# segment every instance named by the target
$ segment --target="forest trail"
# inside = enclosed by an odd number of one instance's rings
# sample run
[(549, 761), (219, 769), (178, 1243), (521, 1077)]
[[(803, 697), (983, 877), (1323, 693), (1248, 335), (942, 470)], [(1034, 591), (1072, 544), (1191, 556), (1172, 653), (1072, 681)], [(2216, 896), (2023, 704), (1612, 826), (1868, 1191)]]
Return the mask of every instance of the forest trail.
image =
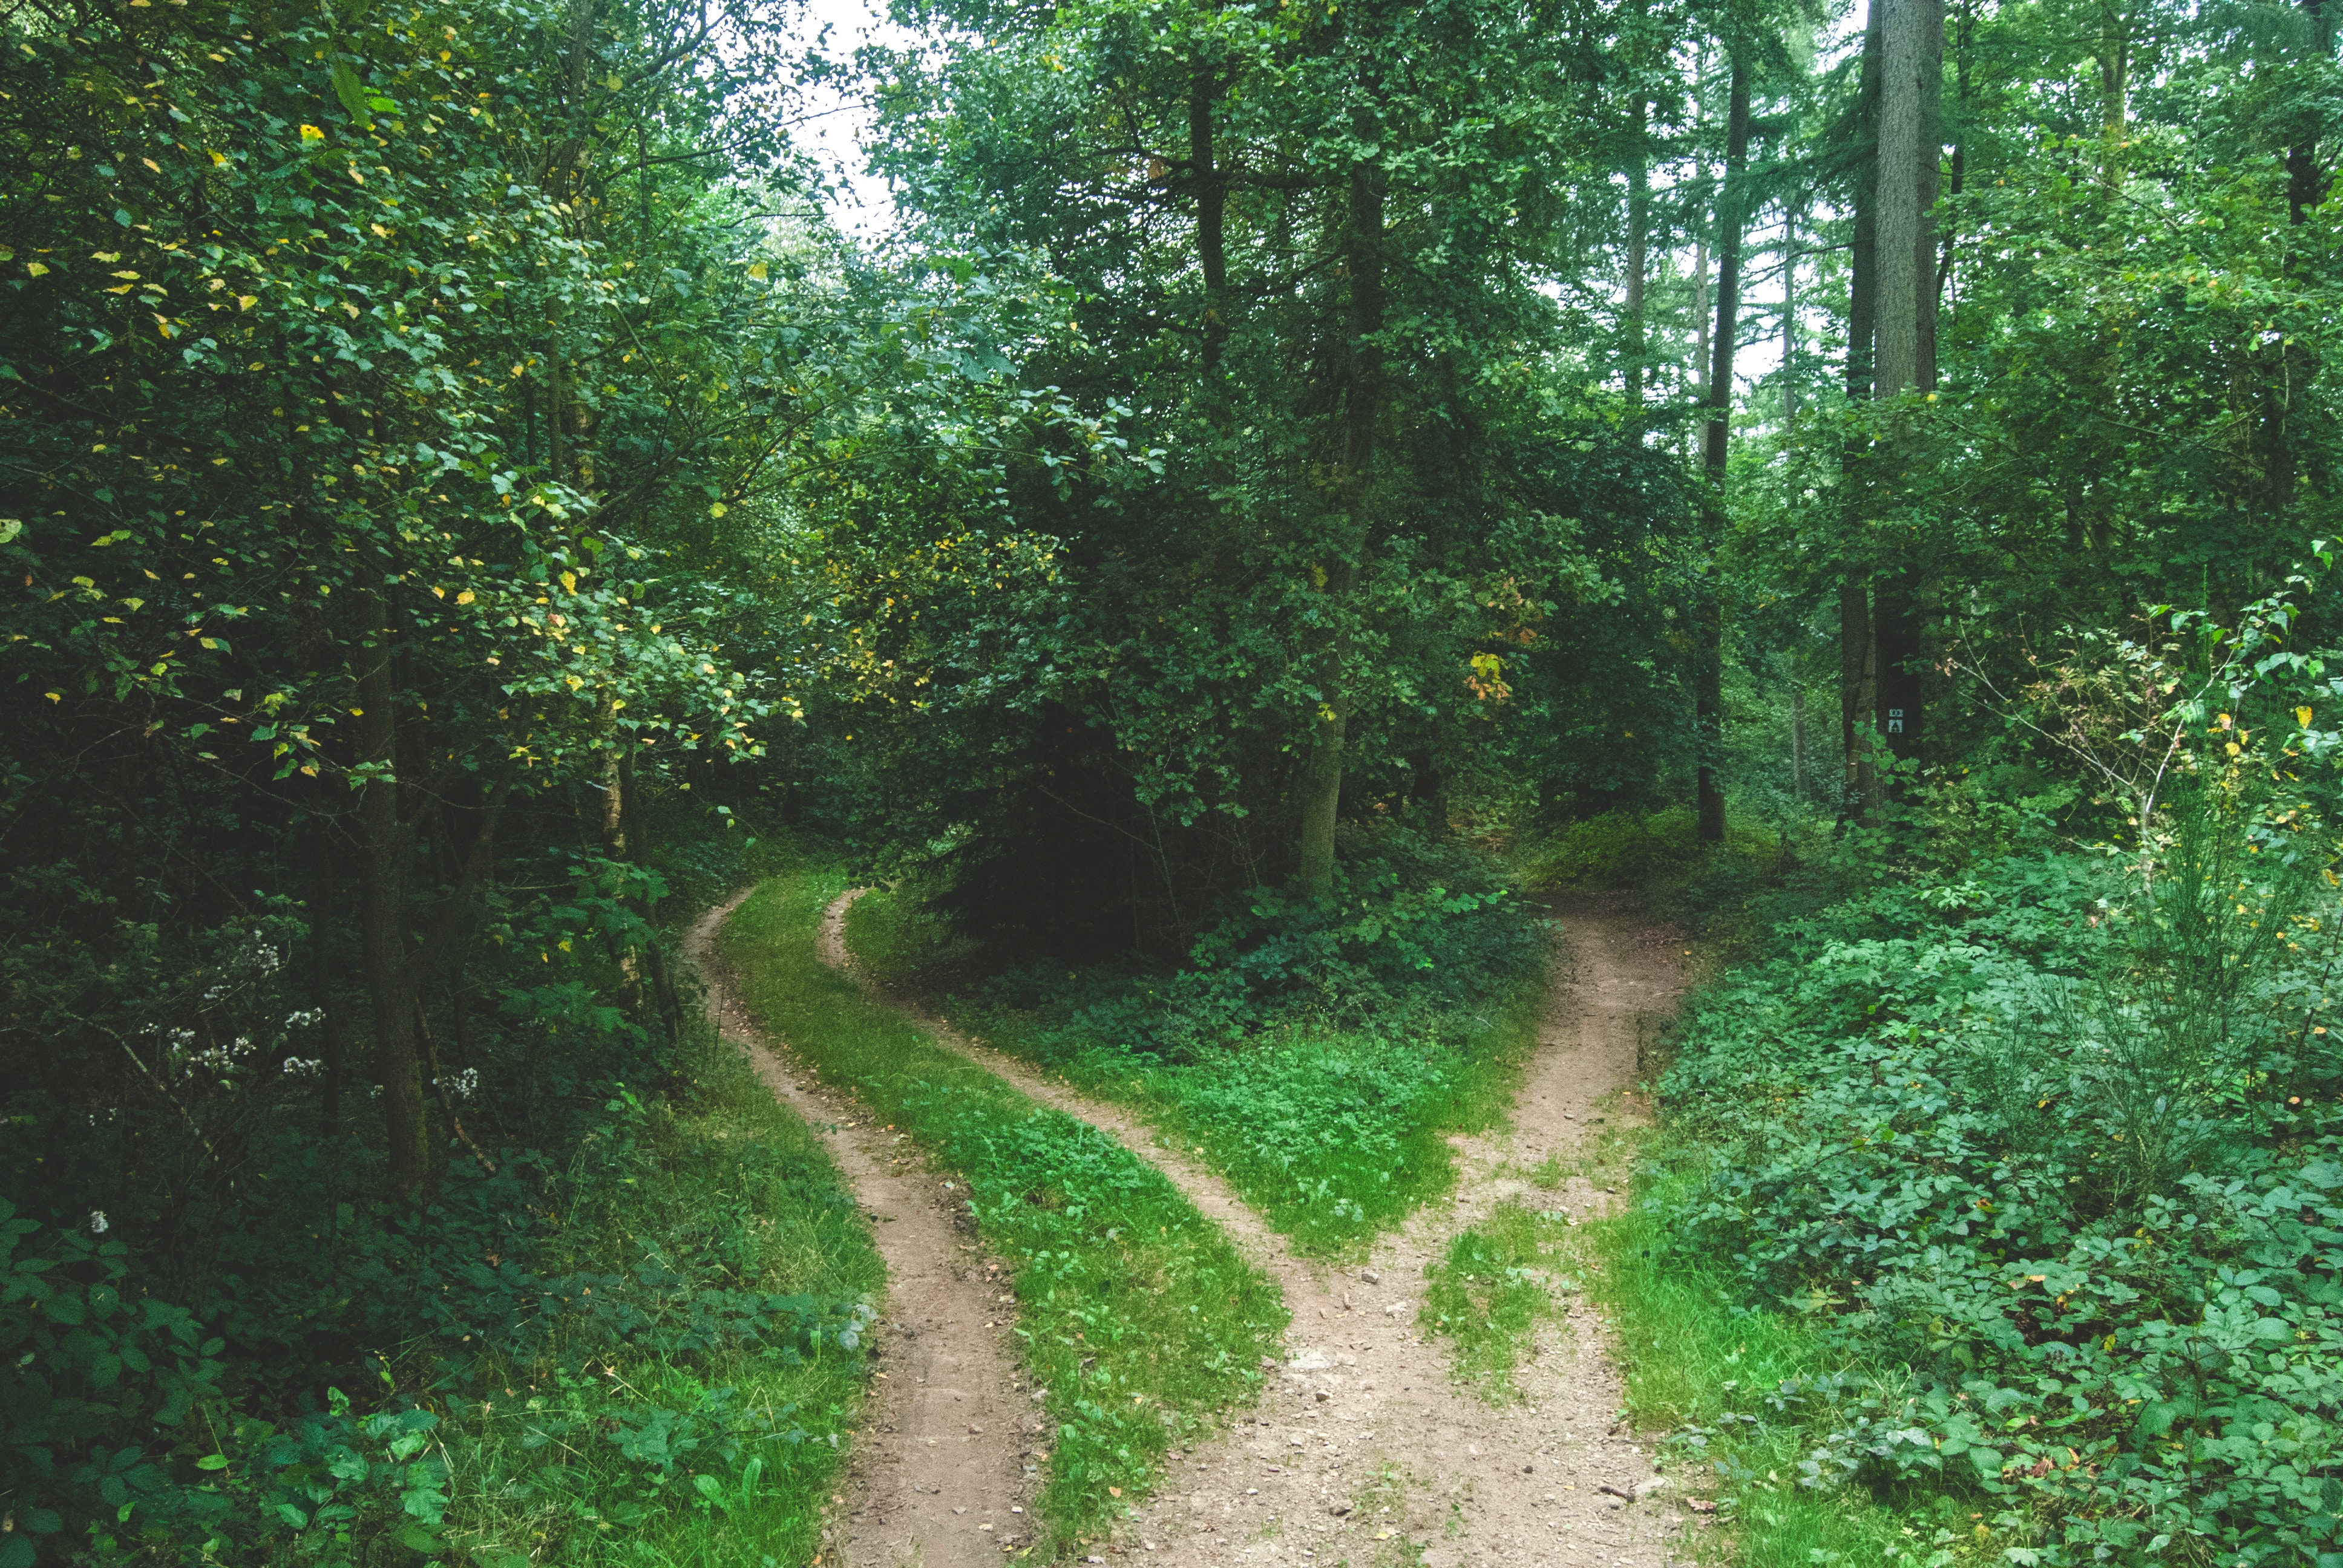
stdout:
[(745, 890), (704, 914), (686, 936), (683, 952), (707, 982), (707, 1011), (725, 1038), (745, 1049), (761, 1081), (820, 1135), (872, 1224), (889, 1277), (884, 1310), (874, 1326), (877, 1379), (861, 1412), (831, 1539), (848, 1568), (967, 1568), (1000, 1563), (1003, 1547), (1027, 1539), (1031, 1500), (1036, 1483), (1021, 1456), (1031, 1445), (1028, 1398), (1017, 1389), (1005, 1311), (980, 1276), (981, 1252), (913, 1162), (898, 1171), (895, 1136), (871, 1125), (851, 1102), (830, 1094), (769, 1038), (740, 1005), (715, 941), (723, 922), (754, 890)]
[(935, 1036), (1041, 1101), (1099, 1126), (1159, 1168), (1279, 1283), (1293, 1316), (1285, 1355), (1260, 1404), (1219, 1436), (1172, 1460), (1162, 1487), (1091, 1561), (1140, 1553), (1170, 1568), (1240, 1563), (1425, 1564), (1427, 1568), (1664, 1568), (1682, 1518), (1633, 1435), (1614, 1432), (1622, 1389), (1604, 1349), (1604, 1324), (1577, 1304), (1517, 1377), (1523, 1402), (1493, 1408), (1453, 1381), (1448, 1347), (1422, 1338), (1415, 1321), (1428, 1265), (1443, 1259), (1451, 1238), (1506, 1197), (1537, 1192), (1539, 1205), (1587, 1213), (1610, 1197), (1574, 1176), (1559, 1193), (1539, 1193), (1524, 1173), (1551, 1153), (1567, 1159), (1596, 1125), (1636, 1113), (1627, 1101), (1645, 1031), (1672, 1010), (1683, 983), (1668, 934), (1614, 906), (1576, 905), (1564, 918), (1566, 943), (1539, 1023), (1539, 1044), (1513, 1107), (1511, 1131), (1451, 1140), (1459, 1155), (1455, 1192), (1378, 1242), (1364, 1265), (1338, 1267), (1298, 1256), (1217, 1175), (1162, 1141), (1145, 1122), (971, 1040), (877, 985), (845, 950), (844, 916), (860, 892), (846, 893), (825, 912), (820, 954)]

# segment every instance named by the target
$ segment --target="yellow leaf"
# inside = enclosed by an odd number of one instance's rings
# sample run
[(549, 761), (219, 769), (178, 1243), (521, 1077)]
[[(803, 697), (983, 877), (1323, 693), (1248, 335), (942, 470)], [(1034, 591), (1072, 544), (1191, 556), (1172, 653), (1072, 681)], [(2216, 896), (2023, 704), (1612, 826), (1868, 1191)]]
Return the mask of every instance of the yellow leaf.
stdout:
[(256, 297), (246, 295), (241, 295), (236, 297), (237, 303), (240, 309), (247, 310), (258, 302)]
[(2311, 722), (2313, 716), (2313, 709), (2306, 706), (2298, 708), (2295, 711), (2298, 725), (2307, 729)]
[(575, 594), (577, 590), (577, 581), (574, 572), (565, 571), (559, 575), (559, 580), (566, 593)]
[(227, 156), (213, 149), (209, 155), (215, 166), (225, 166), (228, 161)]
[(299, 137), (304, 143), (323, 141), (325, 133), (317, 126), (304, 124), (299, 126)]
[(358, 307), (353, 304), (345, 301), (341, 307), (351, 318), (357, 318), (361, 313)]
[(150, 158), (142, 157), (141, 162), (151, 170), (159, 174), (161, 172), (159, 165)]
[(368, 226), (372, 233), (380, 237), (389, 238), (389, 231), (378, 223), (370, 223)]
[(754, 279), (765, 280), (769, 273), (767, 262), (760, 260), (750, 265), (748, 269), (748, 276)]
[(108, 275), (116, 277), (135, 281), (139, 277), (139, 274), (133, 270), (115, 270)]
[(443, 599), (447, 597), (444, 588), (435, 586), (430, 590), (436, 597)]
[(460, 605), (467, 605), (474, 602), (475, 595), (471, 590), (467, 589), (458, 593), (457, 597), (457, 603)]
[(51, 269), (45, 264), (38, 262), (27, 263), (28, 273), (33, 276), (36, 277), (46, 275)]
[(113, 252), (100, 252), (92, 254), (92, 258), (110, 265), (121, 259), (121, 254)]

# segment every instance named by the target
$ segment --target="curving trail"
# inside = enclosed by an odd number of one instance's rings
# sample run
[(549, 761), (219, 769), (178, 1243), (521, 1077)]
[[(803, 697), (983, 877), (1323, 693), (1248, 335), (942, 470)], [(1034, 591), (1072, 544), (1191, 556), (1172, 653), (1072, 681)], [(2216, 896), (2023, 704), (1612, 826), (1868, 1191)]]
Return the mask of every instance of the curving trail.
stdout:
[[(1450, 1238), (1505, 1197), (1532, 1190), (1512, 1172), (1571, 1151), (1601, 1119), (1624, 1116), (1645, 1032), (1674, 1008), (1682, 983), (1666, 934), (1619, 909), (1583, 904), (1566, 914), (1570, 960), (1552, 991), (1508, 1131), (1452, 1141), (1461, 1158), (1454, 1197), (1380, 1241), (1363, 1266), (1339, 1269), (1296, 1256), (1220, 1178), (1122, 1109), (1099, 1102), (964, 1036), (878, 986), (853, 963), (843, 940), (850, 892), (826, 911), (820, 952), (936, 1037), (1042, 1101), (1100, 1126), (1161, 1170), (1279, 1282), (1294, 1314), (1284, 1365), (1259, 1407), (1218, 1438), (1175, 1460), (1155, 1500), (1135, 1511), (1112, 1552), (1176, 1564), (1350, 1563), (1517, 1568), (1662, 1568), (1682, 1517), (1631, 1434), (1615, 1433), (1620, 1388), (1604, 1352), (1604, 1325), (1582, 1306), (1518, 1378), (1526, 1402), (1493, 1410), (1451, 1381), (1447, 1348), (1420, 1338), (1415, 1321), (1425, 1267), (1443, 1257)], [(1576, 1179), (1544, 1204), (1586, 1212), (1606, 1198)]]
[(984, 1259), (963, 1220), (942, 1206), (916, 1161), (898, 1170), (897, 1136), (871, 1125), (854, 1103), (824, 1089), (764, 1036), (738, 1002), (714, 940), (724, 920), (749, 895), (746, 890), (704, 914), (685, 938), (684, 954), (707, 981), (707, 1010), (726, 1039), (744, 1048), (763, 1083), (818, 1131), (870, 1220), (890, 1277), (883, 1312), (874, 1326), (877, 1376), (864, 1405), (828, 1549), (851, 1568), (968, 1568), (1001, 1563), (1004, 1546), (1027, 1541), (1031, 1500), (1036, 1478), (1024, 1457), (1038, 1424), (1018, 1383), (1009, 1337), (1014, 1310), (982, 1276)]

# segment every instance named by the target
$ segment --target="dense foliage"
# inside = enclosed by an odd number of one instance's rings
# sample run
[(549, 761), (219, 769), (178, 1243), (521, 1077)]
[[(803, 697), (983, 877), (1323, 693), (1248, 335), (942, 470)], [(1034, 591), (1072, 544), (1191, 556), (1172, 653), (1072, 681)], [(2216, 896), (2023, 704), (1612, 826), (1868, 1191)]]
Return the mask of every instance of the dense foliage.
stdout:
[[(855, 1393), (876, 1256), (820, 1154), (696, 1024), (676, 934), (789, 821), (901, 890), (860, 918), (901, 957), (983, 941), (987, 1027), (1193, 1140), (1290, 1233), (1340, 1252), (1443, 1189), (1447, 1132), (1498, 1111), (1542, 934), (1521, 892), (1639, 883), (1760, 955), (1701, 1004), (1666, 1090), (1679, 1156), (1651, 1200), (1733, 1269), (1735, 1306), (1795, 1310), (1867, 1371), (1801, 1390), (1816, 1484), (1996, 1500), (1995, 1552), (2264, 1559), (2337, 1546), (2329, 1250), (2338, 1193), (2321, 945), (2335, 930), (2331, 598), (2301, 582), (2335, 525), (2338, 68), (2327, 10), (2274, 0), (1359, 4), (902, 1), (891, 34), (849, 57), (790, 7), (736, 0), (348, 0), (298, 13), (246, 0), (21, 1), (0, 26), (0, 1568), (55, 1560), (609, 1559), (805, 1553)], [(1007, 1189), (1030, 1161), (1121, 1192), (1104, 1152), (947, 1097), (899, 1106)], [(793, 127), (850, 92), (896, 221), (867, 243), (840, 233)], [(1526, 1218), (1452, 1259), (1447, 1321), (1495, 1335), (1480, 1284), (1553, 1244)], [(1061, 1449), (1052, 1503), (1084, 1520), (1104, 1459), (1151, 1452), (1101, 1416)], [(1232, 1370), (1269, 1317), (1238, 1292), (1191, 1326)], [(1065, 1276), (1068, 1313), (1121, 1288), (1105, 1267)]]

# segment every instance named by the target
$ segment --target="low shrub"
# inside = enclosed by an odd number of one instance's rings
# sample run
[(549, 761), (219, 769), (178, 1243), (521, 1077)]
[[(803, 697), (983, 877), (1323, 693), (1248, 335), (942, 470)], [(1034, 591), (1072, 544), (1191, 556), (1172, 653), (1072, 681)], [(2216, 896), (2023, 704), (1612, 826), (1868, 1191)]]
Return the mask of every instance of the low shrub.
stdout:
[(1922, 869), (1776, 930), (1775, 956), (1729, 975), (1692, 1007), (1661, 1092), (1671, 1131), (1644, 1196), (1653, 1242), (1682, 1268), (1726, 1280), (1749, 1307), (1797, 1318), (1846, 1365), (1885, 1371), (1792, 1376), (1766, 1391), (1767, 1420), (1794, 1422), (1813, 1440), (1799, 1466), (1806, 1486), (1916, 1487), (1967, 1500), (2008, 1560), (2050, 1565), (2182, 1553), (2233, 1564), (2303, 1561), (2343, 1547), (2343, 1064), (2324, 1021), (2341, 912), (2249, 813), (2209, 798), (2188, 805), (2147, 883), (2117, 861), (2049, 849), (1950, 871)]

